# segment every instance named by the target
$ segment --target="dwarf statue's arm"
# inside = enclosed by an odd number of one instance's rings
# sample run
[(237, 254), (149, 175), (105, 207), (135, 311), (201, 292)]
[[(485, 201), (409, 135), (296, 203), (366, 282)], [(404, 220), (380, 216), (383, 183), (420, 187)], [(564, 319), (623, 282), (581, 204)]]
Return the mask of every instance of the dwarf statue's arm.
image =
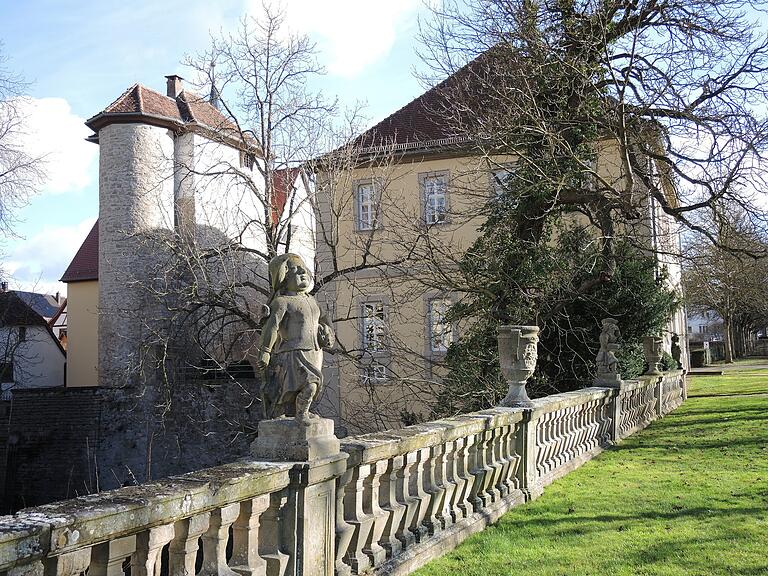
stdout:
[(330, 321), (326, 315), (322, 315), (319, 320), (318, 331), (318, 341), (321, 347), (325, 349), (332, 348), (335, 344), (335, 334)]
[(275, 298), (270, 309), (270, 314), (262, 330), (259, 347), (259, 363), (264, 366), (269, 365), (271, 357), (272, 350), (277, 340), (280, 323), (285, 315), (286, 309), (284, 304), (280, 298)]

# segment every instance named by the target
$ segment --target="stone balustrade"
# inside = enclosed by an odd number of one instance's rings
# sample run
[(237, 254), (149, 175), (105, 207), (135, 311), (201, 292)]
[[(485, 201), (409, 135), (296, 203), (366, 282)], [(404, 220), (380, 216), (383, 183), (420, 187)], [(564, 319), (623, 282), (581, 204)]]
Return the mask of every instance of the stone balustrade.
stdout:
[[(135, 487), (129, 487), (26, 510), (0, 519), (0, 576), (106, 576), (262, 576), (381, 574), (406, 574), (498, 519), (507, 510), (541, 494), (547, 485), (611, 445), (679, 406), (686, 396), (684, 375), (679, 371), (622, 383), (621, 388), (592, 388), (536, 399), (533, 408), (496, 408), (386, 432), (345, 438), (338, 456), (304, 463), (272, 463), (247, 460)], [(307, 510), (324, 510), (315, 518)]]

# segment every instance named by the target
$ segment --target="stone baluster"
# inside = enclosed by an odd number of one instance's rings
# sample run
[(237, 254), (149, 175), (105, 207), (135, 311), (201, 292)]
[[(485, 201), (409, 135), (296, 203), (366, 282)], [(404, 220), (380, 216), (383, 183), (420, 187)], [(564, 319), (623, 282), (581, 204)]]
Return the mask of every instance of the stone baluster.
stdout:
[(196, 573), (196, 561), (199, 544), (199, 539), (209, 527), (210, 513), (203, 513), (175, 522), (174, 527), (175, 535), (169, 546), (169, 576), (188, 576)]
[(492, 487), (494, 473), (494, 469), (491, 462), (492, 456), (492, 447), (494, 430), (485, 430), (479, 434), (479, 439), (478, 448), (476, 454), (476, 466), (474, 470), (476, 479), (473, 497), (473, 503), (475, 511), (479, 512), (491, 504), (494, 500), (494, 493)]
[(352, 571), (350, 565), (344, 562), (344, 558), (347, 556), (350, 543), (354, 533), (354, 527), (346, 522), (344, 514), (344, 506), (345, 492), (350, 481), (353, 475), (353, 468), (347, 468), (345, 472), (336, 480), (336, 516), (335, 537), (336, 541), (335, 564), (335, 572), (336, 576), (349, 576)]
[(136, 535), (136, 550), (131, 559), (131, 576), (160, 576), (161, 572), (161, 552), (163, 547), (171, 542), (174, 536), (174, 524), (168, 524), (151, 528)]
[(403, 463), (401, 468), (397, 472), (397, 480), (396, 484), (397, 494), (397, 501), (403, 505), (405, 509), (400, 523), (396, 532), (396, 536), (406, 550), (415, 543), (415, 536), (409, 529), (416, 514), (418, 503), (411, 490), (411, 476), (412, 470), (416, 467), (418, 456), (418, 452), (409, 452), (403, 456)]
[(45, 562), (45, 574), (52, 576), (78, 576), (85, 573), (88, 570), (91, 560), (92, 549), (88, 547), (49, 558)]
[(386, 551), (380, 543), (388, 518), (388, 513), (381, 508), (380, 489), (380, 480), (387, 468), (388, 460), (381, 460), (371, 464), (371, 473), (364, 481), (363, 507), (366, 515), (371, 520), (372, 525), (363, 550), (370, 558), (372, 566), (379, 567), (386, 559)]
[(570, 406), (561, 411), (562, 416), (563, 430), (562, 435), (563, 441), (560, 453), (556, 468), (563, 466), (579, 454), (580, 450), (584, 443), (587, 433), (587, 428), (585, 424), (585, 417), (588, 410), (584, 404), (580, 406)]
[(229, 529), (239, 516), (240, 510), (240, 503), (233, 503), (211, 511), (210, 516), (210, 521), (208, 529), (202, 537), (203, 545), (203, 565), (198, 576), (236, 576), (236, 574), (228, 565), (226, 557), (226, 550), (229, 537)]
[(444, 528), (443, 516), (442, 515), (446, 490), (443, 481), (445, 474), (445, 446), (442, 444), (436, 444), (431, 449), (431, 457), (425, 469), (425, 490), (429, 495), (430, 501), (426, 510), (425, 521), (425, 525), (430, 535), (433, 535)]
[(506, 462), (506, 456), (504, 452), (504, 438), (507, 426), (498, 426), (491, 431), (492, 435), (491, 442), (489, 446), (490, 464), (493, 470), (491, 476), (491, 480), (489, 489), (492, 496), (493, 502), (497, 502), (506, 495), (506, 487), (503, 479)]
[(370, 568), (370, 557), (363, 551), (373, 527), (373, 517), (366, 515), (363, 505), (366, 478), (371, 474), (371, 464), (359, 464), (354, 469), (353, 476), (344, 497), (345, 519), (354, 529), (347, 552), (346, 560), (357, 575)]
[(514, 435), (515, 425), (511, 424), (500, 429), (500, 435), (498, 443), (498, 450), (499, 460), (501, 464), (501, 471), (497, 486), (502, 498), (505, 498), (511, 494), (515, 487), (514, 482), (515, 478), (514, 453)]
[(90, 565), (88, 572), (89, 576), (123, 576), (123, 562), (136, 551), (136, 535), (131, 535), (100, 544), (93, 547)]
[(475, 435), (475, 441), (472, 452), (472, 459), (470, 463), (470, 472), (473, 478), (473, 482), (469, 496), (469, 501), (472, 506), (473, 512), (477, 512), (482, 511), (483, 503), (480, 497), (482, 493), (485, 474), (485, 457), (486, 453), (485, 448), (485, 432), (482, 431)]
[(506, 473), (506, 481), (508, 488), (508, 493), (522, 489), (519, 470), (522, 460), (522, 450), (519, 449), (523, 442), (521, 438), (522, 430), (520, 423), (515, 423), (510, 426), (507, 436), (507, 452), (509, 460), (509, 466)]
[(259, 556), (265, 560), (267, 565), (266, 572), (267, 576), (281, 576), (285, 573), (289, 557), (283, 550), (283, 541), (281, 534), (282, 520), (288, 499), (285, 490), (270, 494), (269, 506), (261, 517), (261, 526), (258, 547)]
[(445, 489), (441, 514), (441, 518), (444, 528), (447, 528), (453, 524), (455, 520), (455, 509), (456, 503), (455, 498), (458, 485), (457, 475), (458, 441), (452, 440), (444, 443), (444, 465), (442, 469), (444, 475), (440, 480)]
[(457, 460), (457, 486), (454, 510), (456, 515), (453, 521), (457, 522), (461, 519), (469, 517), (473, 512), (473, 507), (470, 498), (475, 479), (472, 473), (472, 464), (474, 460), (474, 453), (476, 449), (475, 438), (473, 434), (460, 439), (461, 444)]
[(381, 543), (387, 554), (387, 558), (392, 558), (398, 556), (402, 550), (403, 545), (397, 537), (397, 533), (400, 528), (406, 508), (402, 495), (402, 487), (398, 486), (403, 477), (402, 470), (405, 466), (405, 455), (398, 455), (389, 459), (387, 469), (381, 479), (381, 492), (382, 508), (387, 512), (387, 522), (382, 536)]
[(551, 443), (549, 440), (549, 422), (550, 414), (541, 414), (536, 422), (535, 439), (535, 460), (536, 464), (535, 467), (540, 477), (546, 473), (545, 468), (548, 457), (548, 453), (551, 448)]
[(429, 533), (425, 521), (427, 512), (430, 502), (430, 494), (426, 492), (425, 485), (425, 467), (430, 464), (430, 457), (431, 449), (428, 447), (418, 449), (415, 465), (410, 478), (410, 493), (415, 498), (416, 512), (413, 517), (412, 522), (409, 528), (413, 534), (417, 542), (422, 542), (428, 537)]
[(558, 419), (558, 432), (559, 444), (555, 461), (553, 468), (556, 470), (569, 461), (572, 457), (583, 432), (583, 428), (581, 425), (581, 414), (573, 407), (567, 407), (557, 411)]
[(261, 520), (261, 515), (269, 508), (270, 500), (269, 494), (264, 494), (257, 497), (240, 503), (240, 514), (233, 526), (232, 532), (233, 542), (231, 564), (232, 570), (241, 576), (266, 576), (267, 563), (259, 554), (259, 544)]

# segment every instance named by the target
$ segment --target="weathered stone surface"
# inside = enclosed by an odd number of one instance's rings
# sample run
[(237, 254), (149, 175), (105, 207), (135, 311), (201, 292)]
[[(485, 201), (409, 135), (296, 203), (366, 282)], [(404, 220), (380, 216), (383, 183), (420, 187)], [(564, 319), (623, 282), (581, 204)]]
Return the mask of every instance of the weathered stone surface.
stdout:
[[(198, 538), (204, 534), (203, 573), (209, 576), (259, 576), (268, 574), (326, 576), (336, 573), (405, 574), (451, 548), (519, 503), (538, 496), (550, 482), (586, 462), (601, 450), (675, 408), (684, 399), (684, 372), (677, 371), (623, 382), (620, 388), (595, 387), (534, 400), (530, 409), (496, 408), (389, 432), (344, 439), (341, 446), (350, 456), (340, 452), (303, 462), (268, 463), (248, 460), (144, 485), (41, 507), (0, 521), (0, 569), (12, 576), (43, 576), (75, 576), (86, 568), (94, 574), (117, 574), (122, 556), (131, 554), (136, 575), (155, 576), (166, 570), (160, 552), (169, 543), (169, 575), (192, 571)], [(309, 439), (313, 434), (328, 439), (333, 427), (319, 422), (313, 432), (292, 417), (276, 421), (269, 437)], [(232, 560), (224, 553), (232, 537)]]
[(266, 382), (262, 395), (265, 417), (271, 419), (286, 415), (292, 416), (306, 424), (310, 424), (310, 407), (323, 388), (323, 349), (334, 345), (335, 337), (330, 323), (323, 318), (316, 299), (308, 293), (312, 287), (313, 280), (308, 267), (299, 255), (289, 253), (276, 256), (269, 262), (269, 271), (274, 295), (269, 304), (270, 313), (262, 330), (257, 366), (265, 376)]
[(602, 319), (602, 328), (600, 336), (600, 349), (596, 357), (597, 374), (595, 380), (595, 385), (617, 388), (621, 386), (621, 378), (618, 372), (618, 360), (615, 353), (619, 350), (619, 341), (621, 336), (618, 327), (616, 319), (610, 318)]
[(339, 441), (334, 434), (334, 424), (333, 420), (314, 417), (305, 422), (291, 418), (283, 418), (261, 421), (258, 426), (259, 435), (251, 445), (251, 453), (254, 458), (271, 461), (300, 462), (322, 459), (339, 453)]
[(525, 388), (526, 382), (534, 372), (537, 360), (537, 349), (539, 328), (535, 326), (503, 325), (498, 328), (498, 338), (499, 358), (502, 372), (509, 386), (508, 392), (500, 405), (504, 407), (530, 407), (531, 403)]

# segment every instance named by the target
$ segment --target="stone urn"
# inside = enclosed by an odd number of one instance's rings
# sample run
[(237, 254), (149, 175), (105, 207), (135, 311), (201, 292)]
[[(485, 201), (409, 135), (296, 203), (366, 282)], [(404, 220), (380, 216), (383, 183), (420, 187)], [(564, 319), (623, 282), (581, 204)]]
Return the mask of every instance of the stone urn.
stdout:
[(645, 359), (648, 365), (645, 375), (661, 375), (660, 362), (662, 358), (663, 348), (663, 339), (659, 336), (645, 336), (643, 339), (643, 348)]
[(533, 407), (532, 403), (526, 392), (526, 382), (532, 375), (536, 367), (539, 326), (503, 325), (498, 328), (497, 336), (501, 371), (508, 384), (508, 392), (505, 398), (501, 401), (500, 406), (507, 407)]

